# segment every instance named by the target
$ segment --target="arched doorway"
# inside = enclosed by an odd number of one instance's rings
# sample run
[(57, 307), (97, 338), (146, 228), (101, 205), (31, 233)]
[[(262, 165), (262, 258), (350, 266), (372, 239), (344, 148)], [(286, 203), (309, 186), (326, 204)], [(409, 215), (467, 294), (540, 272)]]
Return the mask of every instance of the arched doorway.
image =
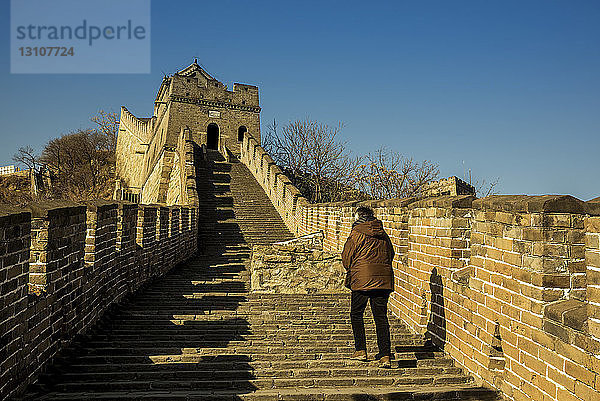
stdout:
[(244, 126), (240, 126), (238, 130), (238, 142), (242, 142), (243, 141), (244, 133), (247, 132), (247, 128)]
[(217, 124), (213, 123), (212, 123), (208, 125), (207, 130), (207, 148), (212, 149), (218, 149), (219, 139), (219, 128)]

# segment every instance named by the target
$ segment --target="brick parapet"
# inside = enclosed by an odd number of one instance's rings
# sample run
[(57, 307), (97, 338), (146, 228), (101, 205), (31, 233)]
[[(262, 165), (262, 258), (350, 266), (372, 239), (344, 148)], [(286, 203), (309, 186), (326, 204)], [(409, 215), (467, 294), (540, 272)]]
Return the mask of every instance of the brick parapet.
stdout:
[(312, 204), (299, 196), (294, 203), (287, 203), (282, 188), (286, 182), (281, 171), (264, 152), (255, 140), (247, 136), (241, 146), (241, 158), (259, 182), (292, 232), (300, 236), (322, 231), (324, 238), (324, 251), (340, 252), (350, 232), (355, 208), (361, 204), (372, 207), (392, 240), (396, 254), (393, 264), (395, 290), (388, 305), (412, 330), (425, 334), (481, 382), (500, 389), (507, 399), (564, 400), (588, 400), (600, 397), (600, 198), (585, 203), (571, 196), (549, 195), (540, 196), (504, 195), (476, 199), (471, 195), (401, 200)]
[(32, 216), (31, 252), (29, 270), (29, 292), (38, 294), (47, 293), (54, 293), (61, 289), (68, 272), (78, 272), (83, 268), (84, 254), (84, 245), (87, 230), (86, 221), (86, 207), (72, 203), (45, 202), (47, 203), (33, 203), (28, 206)]
[(586, 294), (588, 303), (587, 308), (587, 312), (589, 320), (587, 321), (589, 333), (596, 339), (600, 339), (600, 197), (586, 203), (586, 209), (587, 215), (584, 222), (585, 230), (585, 257), (587, 285), (587, 289)]
[(599, 355), (597, 306), (594, 302), (600, 282), (596, 280), (600, 223), (594, 214), (598, 204), (585, 203), (568, 196), (496, 196), (477, 200), (472, 196), (447, 196), (420, 200), (415, 199), (302, 205), (297, 207), (294, 224), (298, 234), (324, 233), (324, 250), (339, 253), (352, 227), (354, 209), (361, 204), (372, 206), (391, 238), (397, 254), (393, 262), (395, 288), (389, 307), (414, 331), (424, 333), (480, 381), (500, 389), (508, 399), (557, 399), (587, 400), (586, 394), (598, 394), (597, 376)]
[[(157, 230), (156, 235), (157, 241), (155, 245), (155, 252), (154, 256), (155, 260), (154, 267), (166, 268), (166, 266), (172, 262), (172, 258), (170, 254), (170, 244), (168, 240), (169, 236), (170, 212), (168, 207), (159, 205), (157, 208), (157, 212), (158, 216), (156, 228)], [(151, 276), (155, 276), (157, 272), (153, 269), (150, 273)]]
[(175, 264), (174, 258), (165, 266), (157, 265), (156, 236), (162, 239), (160, 252), (177, 256), (176, 261), (183, 261), (194, 254), (197, 234), (196, 208), (135, 205), (125, 202), (88, 202), (84, 205), (66, 202), (47, 202), (28, 205), (27, 211), (2, 208), (0, 212), (0, 289), (0, 312), (0, 399), (17, 397), (52, 361), (54, 357), (78, 335), (85, 333), (107, 309), (152, 278), (163, 273)]
[(282, 218), (289, 230), (296, 235), (300, 235), (300, 226), (298, 223), (304, 205), (309, 203), (292, 184), (279, 167), (274, 163), (272, 159), (264, 150), (259, 143), (250, 133), (246, 132), (239, 146), (240, 154), (240, 161), (246, 165), (257, 181), (264, 189), (271, 202)]
[(0, 209), (0, 325), (0, 397), (10, 392), (15, 384), (13, 380), (23, 368), (22, 350), (25, 346), (24, 336), (27, 330), (28, 282), (28, 267), (30, 251), (31, 231), (31, 213), (2, 205)]

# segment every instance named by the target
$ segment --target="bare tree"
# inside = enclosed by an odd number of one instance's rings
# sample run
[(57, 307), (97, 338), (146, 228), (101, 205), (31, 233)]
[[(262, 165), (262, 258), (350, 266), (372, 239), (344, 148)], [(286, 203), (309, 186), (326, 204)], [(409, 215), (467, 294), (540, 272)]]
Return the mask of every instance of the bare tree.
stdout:
[(266, 129), (262, 134), (261, 145), (266, 152), (273, 157), (275, 154), (276, 148), (275, 143), (277, 139), (278, 133), (278, 125), (276, 119), (271, 122), (267, 123)]
[(39, 158), (35, 153), (32, 147), (28, 145), (29, 146), (20, 147), (17, 151), (13, 156), (13, 161), (19, 164), (23, 164), (33, 173), (39, 171), (40, 165), (38, 160)]
[(383, 148), (363, 156), (353, 157), (347, 148), (346, 143), (338, 138), (343, 127), (341, 123), (333, 127), (307, 119), (291, 122), (279, 130), (276, 121), (267, 126), (267, 133), (263, 140), (263, 146), (273, 157), (278, 165), (283, 168), (296, 187), (312, 202), (351, 200), (400, 198), (418, 195), (427, 184), (437, 179), (439, 172), (438, 165), (427, 160), (419, 162)]
[[(43, 173), (46, 171), (40, 159), (35, 153), (31, 145), (19, 148), (13, 159), (16, 163), (26, 165), (28, 172), (28, 176), (25, 180), (29, 183), (28, 193), (29, 193), (27, 197), (23, 196), (22, 186), (20, 186), (20, 195), (16, 192), (8, 191), (3, 197), (8, 203), (12, 202), (7, 200), (12, 197), (17, 201), (25, 199), (39, 199), (44, 194), (44, 186)], [(18, 182), (23, 180), (23, 178), (10, 180), (7, 181), (13, 181), (12, 186), (19, 187)]]
[(90, 119), (97, 125), (93, 130), (97, 133), (102, 140), (101, 147), (105, 150), (113, 153), (116, 151), (117, 137), (119, 125), (119, 115), (114, 112), (107, 112), (103, 110), (99, 110), (97, 114)]
[(267, 132), (263, 140), (263, 147), (274, 159), (277, 164), (282, 167), (294, 184), (310, 201), (317, 202), (339, 200), (341, 186), (348, 181), (348, 172), (353, 161), (345, 143), (338, 139), (342, 124), (332, 127), (306, 118), (302, 120), (294, 121), (279, 129), (275, 120), (267, 126)]
[(110, 198), (114, 183), (114, 170), (116, 143), (118, 128), (118, 116), (114, 113), (108, 113), (101, 110), (90, 120), (97, 126), (87, 129), (81, 129), (54, 139), (50, 140), (43, 150), (40, 160), (47, 168), (52, 178), (53, 196), (77, 200), (99, 198)]
[(497, 187), (500, 181), (499, 177), (489, 180), (481, 178), (473, 178), (470, 167), (467, 172), (469, 173), (465, 172), (464, 176), (464, 180), (474, 187), (476, 196), (480, 198), (486, 197), (491, 195), (495, 195), (499, 193)]
[(114, 162), (114, 154), (107, 143), (110, 139), (100, 132), (93, 130), (79, 130), (52, 140), (45, 146), (40, 159), (46, 166), (54, 178), (53, 183), (53, 190), (56, 196), (76, 200), (96, 198), (105, 198), (109, 196), (112, 185), (112, 174)]
[(439, 174), (439, 168), (437, 164), (426, 160), (418, 162), (404, 156), (397, 152), (387, 150), (383, 147), (366, 155), (363, 161), (353, 175), (353, 180), (361, 191), (367, 193), (371, 198), (378, 199), (404, 198), (419, 195), (425, 185), (437, 179)]
[(476, 196), (480, 198), (498, 194), (497, 186), (498, 186), (500, 179), (496, 178), (489, 181), (484, 179), (476, 180), (471, 184), (475, 188), (475, 192)]
[(307, 161), (308, 171), (312, 178), (312, 182), (315, 192), (315, 201), (320, 202), (324, 200), (323, 191), (326, 180), (338, 181), (344, 179), (346, 175), (345, 163), (349, 160), (349, 155), (345, 143), (339, 141), (337, 137), (342, 127), (341, 123), (334, 127), (330, 127), (324, 124), (314, 123), (309, 126), (308, 135), (308, 142), (311, 151), (306, 153), (310, 156)]

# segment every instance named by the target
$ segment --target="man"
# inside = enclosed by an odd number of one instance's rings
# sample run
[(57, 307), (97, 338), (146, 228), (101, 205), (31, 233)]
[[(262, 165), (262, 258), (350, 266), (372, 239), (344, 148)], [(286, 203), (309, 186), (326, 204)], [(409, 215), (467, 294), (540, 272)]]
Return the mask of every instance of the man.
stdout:
[(379, 361), (379, 366), (383, 368), (390, 368), (391, 347), (389, 325), (387, 318), (387, 304), (389, 296), (393, 289), (392, 261), (394, 256), (393, 246), (389, 237), (384, 230), (382, 222), (374, 217), (373, 210), (367, 207), (361, 206), (356, 211), (354, 222), (350, 235), (345, 244), (342, 255), (342, 263), (347, 272), (346, 286), (352, 290), (350, 313), (356, 351), (350, 358), (363, 361), (368, 361), (363, 315), (368, 301), (370, 304), (376, 327), (377, 341), (379, 353), (376, 357)]

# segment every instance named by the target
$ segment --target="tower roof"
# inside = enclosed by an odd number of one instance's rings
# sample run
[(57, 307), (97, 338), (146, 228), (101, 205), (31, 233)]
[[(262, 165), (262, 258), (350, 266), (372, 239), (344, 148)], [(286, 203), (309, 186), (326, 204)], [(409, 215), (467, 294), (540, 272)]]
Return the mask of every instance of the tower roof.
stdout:
[(196, 73), (198, 73), (202, 75), (208, 80), (217, 80), (209, 74), (197, 63), (197, 58), (196, 60), (195, 58), (193, 63), (187, 67), (176, 73), (177, 75), (186, 76), (192, 76)]

